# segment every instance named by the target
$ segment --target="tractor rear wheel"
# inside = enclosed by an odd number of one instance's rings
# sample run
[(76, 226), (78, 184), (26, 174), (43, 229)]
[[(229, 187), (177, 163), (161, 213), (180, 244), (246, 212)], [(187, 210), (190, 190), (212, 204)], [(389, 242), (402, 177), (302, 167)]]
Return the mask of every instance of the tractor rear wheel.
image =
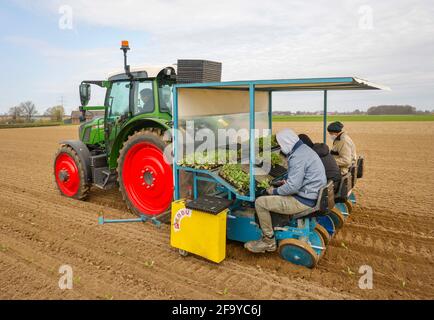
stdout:
[(132, 134), (124, 144), (121, 150), (118, 160), (118, 180), (121, 194), (129, 209), (135, 214), (139, 216), (143, 215), (152, 217), (156, 217), (166, 212), (170, 208), (173, 197), (173, 178), (172, 165), (166, 161), (164, 154), (165, 149), (167, 145), (160, 130), (147, 129)]
[(56, 152), (54, 166), (54, 172), (56, 184), (61, 194), (65, 195), (65, 196), (81, 200), (85, 198), (88, 194), (90, 189), (90, 185), (86, 180), (82, 162), (75, 150), (68, 146), (64, 145)]

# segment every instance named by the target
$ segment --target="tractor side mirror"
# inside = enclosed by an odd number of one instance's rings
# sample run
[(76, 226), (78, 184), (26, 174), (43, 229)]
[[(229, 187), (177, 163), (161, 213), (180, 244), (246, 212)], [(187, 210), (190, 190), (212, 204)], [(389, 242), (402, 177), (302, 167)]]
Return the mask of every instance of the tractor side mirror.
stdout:
[(90, 84), (86, 83), (81, 83), (79, 89), (81, 104), (83, 106), (87, 106), (88, 102), (89, 103), (91, 96), (91, 88)]

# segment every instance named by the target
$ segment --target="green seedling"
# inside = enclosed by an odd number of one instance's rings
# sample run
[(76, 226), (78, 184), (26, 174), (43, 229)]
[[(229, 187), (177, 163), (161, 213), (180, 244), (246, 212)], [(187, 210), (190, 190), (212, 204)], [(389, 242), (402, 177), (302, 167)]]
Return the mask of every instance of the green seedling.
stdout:
[(152, 260), (150, 261), (145, 261), (144, 265), (149, 268), (152, 268), (154, 265), (154, 261)]
[(223, 291), (219, 291), (218, 294), (225, 296), (228, 295), (228, 289), (226, 288), (225, 287)]

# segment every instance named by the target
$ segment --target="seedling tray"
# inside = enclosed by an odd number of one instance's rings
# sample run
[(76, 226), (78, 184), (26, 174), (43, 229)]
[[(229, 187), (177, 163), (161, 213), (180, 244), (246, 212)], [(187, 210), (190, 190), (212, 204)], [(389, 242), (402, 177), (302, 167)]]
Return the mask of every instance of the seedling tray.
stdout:
[(186, 204), (186, 208), (193, 210), (196, 210), (216, 215), (228, 208), (232, 204), (232, 200), (217, 197), (207, 196), (202, 196), (194, 200), (190, 201)]

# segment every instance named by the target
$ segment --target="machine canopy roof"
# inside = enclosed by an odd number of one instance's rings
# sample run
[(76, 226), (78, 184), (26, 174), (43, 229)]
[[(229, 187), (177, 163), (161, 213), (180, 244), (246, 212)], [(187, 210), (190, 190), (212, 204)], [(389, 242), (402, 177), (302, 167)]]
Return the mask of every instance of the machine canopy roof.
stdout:
[(245, 113), (249, 112), (251, 103), (249, 89), (252, 85), (255, 93), (255, 99), (254, 104), (255, 112), (265, 112), (271, 109), (269, 93), (275, 91), (283, 92), (300, 91), (358, 90), (390, 90), (389, 88), (375, 84), (353, 77), (343, 77), (341, 78), (321, 78), (299, 79), (265, 80), (234, 81), (226, 82), (199, 83), (187, 84), (179, 84), (175, 85), (178, 95), (178, 108), (180, 118), (185, 118), (199, 116), (210, 116), (230, 114)]
[(254, 85), (256, 91), (313, 91), (336, 90), (390, 90), (388, 87), (372, 83), (371, 82), (354, 77), (339, 77), (335, 78), (317, 78), (295, 79), (269, 80), (230, 81), (226, 82), (205, 83), (185, 84), (178, 84), (177, 88), (192, 88), (215, 89), (223, 89), (248, 90), (250, 85)]

